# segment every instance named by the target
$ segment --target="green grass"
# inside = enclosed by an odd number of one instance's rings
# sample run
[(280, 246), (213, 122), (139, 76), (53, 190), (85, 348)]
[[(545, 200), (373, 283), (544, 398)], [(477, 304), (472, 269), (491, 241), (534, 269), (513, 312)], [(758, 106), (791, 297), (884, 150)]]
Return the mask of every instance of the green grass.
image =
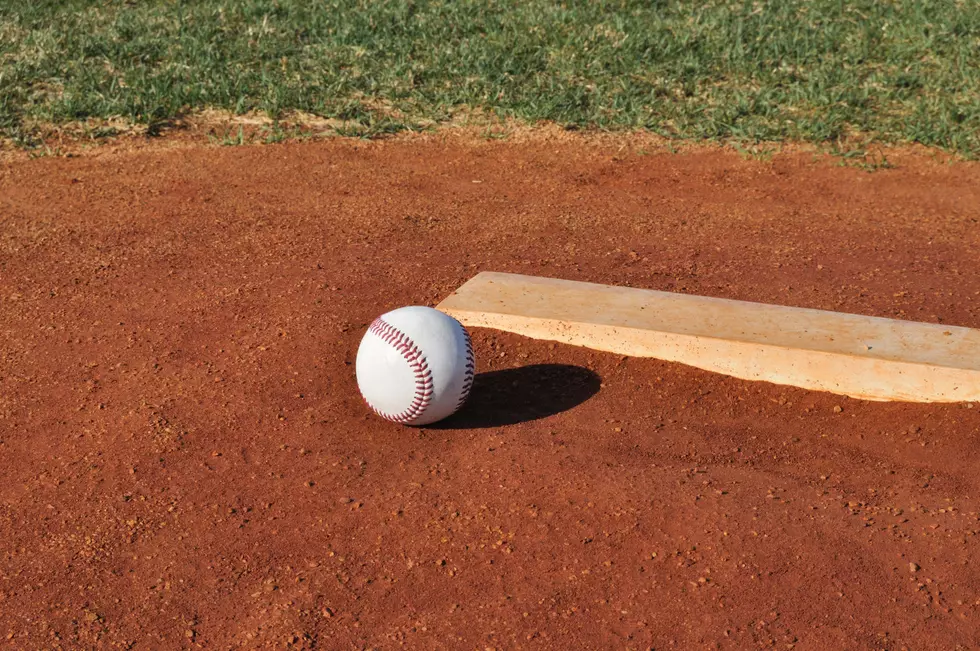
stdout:
[(28, 145), (37, 136), (37, 125), (116, 117), (152, 126), (206, 107), (283, 116), (297, 110), (354, 124), (357, 135), (376, 135), (441, 123), (462, 112), (482, 111), (531, 123), (548, 120), (570, 128), (647, 129), (671, 138), (728, 139), (745, 142), (797, 140), (839, 144), (857, 133), (876, 142), (918, 142), (975, 157), (980, 153), (980, 4), (974, 0), (874, 0), (670, 1), (417, 0), (4, 0), (0, 5), (0, 134)]

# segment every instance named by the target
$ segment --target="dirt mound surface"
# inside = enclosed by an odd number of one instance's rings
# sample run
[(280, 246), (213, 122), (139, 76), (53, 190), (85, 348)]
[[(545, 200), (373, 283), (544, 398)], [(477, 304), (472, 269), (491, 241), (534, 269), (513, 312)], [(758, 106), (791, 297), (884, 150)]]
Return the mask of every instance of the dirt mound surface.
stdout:
[(480, 330), (473, 332), (480, 374), (468, 408), (440, 427), (408, 429), (373, 418), (357, 393), (352, 364), (360, 337), (374, 316), (404, 304), (434, 304), (479, 270), (497, 270), (980, 327), (980, 167), (914, 158), (872, 174), (800, 153), (751, 162), (721, 151), (649, 155), (569, 142), (431, 142), (293, 144), (265, 147), (146, 150), (11, 163), (0, 174), (0, 640), (10, 648), (513, 648), (949, 649), (980, 647), (979, 475), (980, 406), (880, 404), (736, 380), (654, 360), (622, 358)]

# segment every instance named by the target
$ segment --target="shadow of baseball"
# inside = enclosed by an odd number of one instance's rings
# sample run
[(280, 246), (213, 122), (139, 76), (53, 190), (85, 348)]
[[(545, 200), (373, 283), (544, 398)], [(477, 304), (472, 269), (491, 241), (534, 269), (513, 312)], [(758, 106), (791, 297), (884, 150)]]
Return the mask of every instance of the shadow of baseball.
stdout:
[(566, 411), (586, 401), (600, 390), (601, 378), (591, 370), (579, 366), (556, 364), (540, 364), (481, 373), (476, 376), (469, 398), (461, 410), (449, 418), (427, 427), (435, 429), (465, 429), (503, 426), (536, 420)]

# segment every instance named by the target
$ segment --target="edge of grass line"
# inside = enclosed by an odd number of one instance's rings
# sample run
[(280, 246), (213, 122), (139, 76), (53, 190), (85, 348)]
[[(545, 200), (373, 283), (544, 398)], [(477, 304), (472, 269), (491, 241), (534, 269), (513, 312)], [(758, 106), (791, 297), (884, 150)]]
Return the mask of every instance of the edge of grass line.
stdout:
[(27, 148), (0, 140), (0, 160), (8, 161), (52, 157), (71, 157), (118, 151), (201, 146), (219, 147), (262, 146), (338, 139), (365, 142), (438, 140), (473, 144), (500, 142), (543, 143), (571, 141), (619, 152), (614, 158), (631, 155), (678, 154), (727, 150), (748, 161), (769, 162), (782, 155), (804, 154), (815, 161), (822, 159), (838, 166), (857, 168), (870, 172), (896, 167), (911, 159), (927, 159), (945, 164), (967, 160), (961, 154), (915, 144), (888, 144), (856, 136), (832, 143), (761, 141), (752, 142), (729, 139), (697, 140), (665, 137), (647, 130), (609, 130), (572, 128), (545, 121), (532, 124), (513, 119), (503, 119), (486, 112), (459, 112), (452, 121), (419, 125), (413, 128), (372, 133), (361, 125), (299, 113), (283, 115), (278, 121), (260, 114), (236, 115), (228, 111), (205, 110), (152, 127), (117, 120), (107, 121), (92, 118), (84, 122), (38, 126), (39, 143)]

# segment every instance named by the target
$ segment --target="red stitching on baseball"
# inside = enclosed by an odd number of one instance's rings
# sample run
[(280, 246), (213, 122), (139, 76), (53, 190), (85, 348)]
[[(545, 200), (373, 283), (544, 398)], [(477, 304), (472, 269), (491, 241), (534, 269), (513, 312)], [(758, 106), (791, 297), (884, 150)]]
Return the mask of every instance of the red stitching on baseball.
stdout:
[(457, 410), (464, 404), (469, 394), (473, 384), (475, 376), (475, 357), (473, 351), (471, 337), (466, 329), (462, 328), (466, 346), (465, 357), (466, 355), (466, 364), (464, 380), (456, 407)]
[(369, 327), (369, 331), (399, 351), (413, 370), (416, 384), (415, 398), (407, 409), (399, 413), (393, 414), (382, 411), (365, 399), (369, 407), (384, 418), (398, 423), (409, 424), (423, 414), (430, 402), (434, 389), (431, 373), (426, 359), (423, 353), (407, 335), (379, 317)]

